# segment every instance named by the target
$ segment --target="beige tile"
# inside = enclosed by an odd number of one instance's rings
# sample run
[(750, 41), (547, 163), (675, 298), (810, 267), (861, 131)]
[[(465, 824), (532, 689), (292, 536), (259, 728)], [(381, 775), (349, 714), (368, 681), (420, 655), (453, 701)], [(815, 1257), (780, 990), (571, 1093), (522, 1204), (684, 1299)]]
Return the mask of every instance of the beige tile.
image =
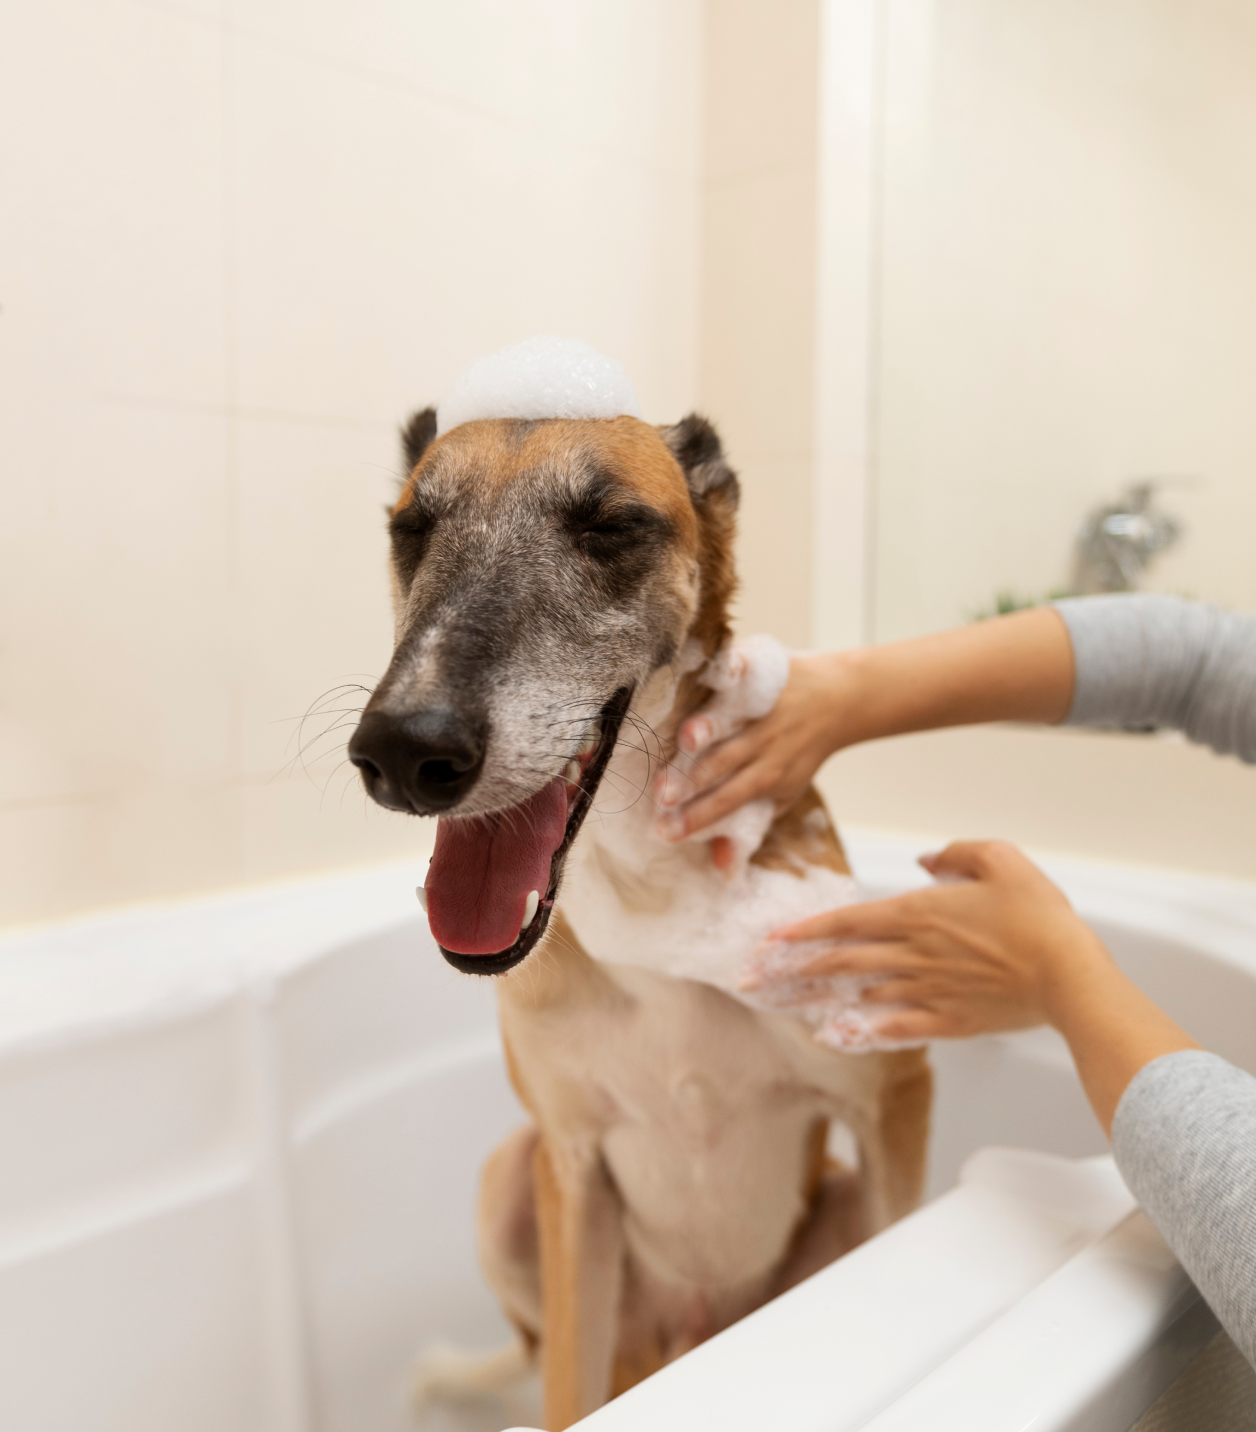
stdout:
[(815, 255), (815, 182), (811, 171), (799, 170), (714, 182), (706, 191), (703, 284), (703, 402), (725, 430), (732, 450), (770, 452), (797, 457), (809, 451), (812, 443)]
[(320, 740), (318, 732), (352, 715), (331, 716), (330, 709), (358, 707), (365, 698), (348, 690), (328, 698), (303, 728), (299, 718), (334, 687), (373, 684), (383, 675), (392, 650), (392, 621), (387, 571), (386, 507), (395, 498), (399, 465), (396, 430), (244, 419), (238, 431), (240, 629), (237, 637), (240, 668), (241, 773), (267, 780), (282, 773), (291, 762), (317, 764), (320, 756), (343, 743), (345, 731)]
[(814, 165), (819, 81), (819, 0), (707, 0), (706, 170), (709, 176), (724, 177), (784, 167)]
[(0, 720), (0, 800), (29, 799), (153, 788), (226, 778), (230, 768), (231, 678), (231, 600), (227, 542), (231, 521), (226, 484), (226, 420), (222, 417), (159, 409), (67, 402), (47, 420), (14, 421), (5, 434), (5, 453), (27, 477), (7, 499), (12, 520), (0, 528), (0, 682), (8, 694)]
[(236, 200), (241, 401), (247, 408), (391, 423), (416, 403), (438, 398), (470, 358), (537, 331), (580, 335), (622, 360), (653, 402), (693, 380), (691, 359), (654, 378), (672, 348), (691, 349), (698, 207), (695, 190), (608, 165), (581, 149), (538, 141), (403, 89), (384, 88), (358, 75), (245, 38), (236, 48), (234, 108), (239, 172)]
[(1009, 727), (992, 727), (930, 733), (867, 744), (839, 754), (823, 771), (821, 786), (838, 821), (928, 834), (938, 839), (997, 838), (1077, 856), (1151, 864), (1256, 880), (1256, 826), (1250, 818), (1256, 796), (1256, 770), (1179, 741), (1153, 737)]
[(230, 5), (228, 0), (128, 0), (129, 3), (140, 9), (152, 9), (183, 17), (220, 28), (226, 21)]
[(0, 529), (0, 683), (8, 694), (0, 714), (0, 922), (48, 915), (428, 849), (432, 830), (367, 807), (335, 749), (310, 774), (283, 775), (294, 716), (339, 678), (382, 671), (390, 644), (382, 506), (392, 494), (396, 423), (442, 391), (470, 357), (535, 331), (579, 334), (625, 362), (649, 416), (670, 421), (695, 404), (698, 390), (700, 5), (542, 4), (520, 7), (234, 5), (237, 26), (224, 53), (217, 0), (108, 0), (95, 5), (11, 6), (0, 19), (0, 157), (11, 203), (0, 341), (0, 444), (8, 520)]
[(737, 559), (740, 587), (734, 610), (736, 627), (742, 635), (768, 631), (793, 648), (809, 646), (810, 613), (811, 467), (808, 461), (782, 459), (772, 455), (752, 455), (742, 462), (734, 455), (734, 465), (738, 468), (742, 494), (738, 522)]
[(90, 5), (54, 2), (7, 5), (0, 20), (0, 171), (4, 172), (6, 214), (3, 334), (0, 338), (0, 388), (18, 409), (105, 394), (181, 403), (220, 404), (225, 398), (225, 310), (223, 56), (219, 30), (175, 11), (112, 0)]
[[(915, 124), (891, 131), (887, 159), (881, 346), (876, 631), (884, 639), (957, 622), (1006, 587), (1035, 597), (1068, 580), (1073, 535), (1086, 511), (1137, 476), (1190, 474), (1199, 485), (1165, 497), (1190, 523), (1186, 543), (1152, 575), (1154, 585), (1246, 607), (1256, 606), (1256, 569), (1241, 550), (1256, 518), (1256, 432), (1249, 418), (1256, 375), (1256, 279), (1249, 256), (1256, 245), (1256, 74), (1250, 17), (1238, 6), (1211, 7), (1207, 24), (1182, 7), (1097, 9), (1069, 0), (1056, 6), (1009, 9), (996, 3), (937, 8), (930, 76)], [(890, 90), (908, 85), (890, 53)]]
[(238, 801), (224, 790), (166, 785), (156, 789), (139, 787), (89, 800), (0, 807), (0, 925), (45, 919), (146, 900), (227, 887), (240, 881)]
[[(235, 22), (243, 33), (264, 38), (276, 49), (306, 54), (381, 81), (412, 88), (430, 98), (529, 132), (535, 144), (559, 139), (671, 173), (695, 175), (700, 163), (699, 109), (702, 97), (702, 0), (526, 0), (506, 5), (490, 0), (373, 0), (348, 6), (341, 0), (250, 0), (235, 6)], [(432, 154), (416, 146), (417, 166), (432, 162)]]
[(434, 841), (436, 822), (382, 810), (367, 799), (354, 770), (345, 765), (328, 777), (321, 774), (313, 779), (294, 777), (240, 787), (243, 876), (251, 881), (394, 859), (413, 860), (416, 885), (422, 883)]

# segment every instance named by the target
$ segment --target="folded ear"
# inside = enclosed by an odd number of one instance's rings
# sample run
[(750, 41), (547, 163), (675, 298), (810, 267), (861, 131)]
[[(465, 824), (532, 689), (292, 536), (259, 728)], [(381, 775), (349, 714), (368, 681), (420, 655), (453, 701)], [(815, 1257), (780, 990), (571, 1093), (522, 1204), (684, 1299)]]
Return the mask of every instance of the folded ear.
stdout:
[(736, 507), (739, 499), (739, 484), (736, 475), (725, 459), (719, 437), (711, 422), (697, 414), (690, 414), (673, 426), (662, 429), (662, 436), (684, 472), (691, 496), (696, 503), (715, 496), (731, 510)]
[(427, 407), (413, 415), (401, 430), (402, 452), (407, 478), (419, 462), (427, 448), (436, 436), (437, 418), (435, 407)]

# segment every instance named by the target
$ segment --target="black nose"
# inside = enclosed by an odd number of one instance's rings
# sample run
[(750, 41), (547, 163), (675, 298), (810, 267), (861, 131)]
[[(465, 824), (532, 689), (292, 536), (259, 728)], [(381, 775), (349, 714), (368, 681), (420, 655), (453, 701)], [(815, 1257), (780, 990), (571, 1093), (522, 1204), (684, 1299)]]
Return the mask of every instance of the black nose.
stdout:
[(471, 788), (483, 767), (484, 743), (481, 726), (449, 708), (436, 708), (400, 716), (381, 711), (368, 712), (360, 722), (348, 746), (349, 759), (359, 768), (368, 793), (377, 803), (389, 808), (421, 814), (433, 814), (452, 808)]

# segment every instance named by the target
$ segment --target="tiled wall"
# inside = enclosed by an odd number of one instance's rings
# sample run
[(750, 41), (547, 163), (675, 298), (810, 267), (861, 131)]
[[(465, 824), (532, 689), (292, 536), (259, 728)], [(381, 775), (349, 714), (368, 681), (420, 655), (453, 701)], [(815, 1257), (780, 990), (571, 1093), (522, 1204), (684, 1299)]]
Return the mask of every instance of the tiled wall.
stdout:
[(816, 134), (819, 73), (820, 0), (711, 0), (707, 8), (706, 175), (703, 243), (702, 400), (717, 422), (742, 479), (739, 626), (746, 632), (769, 631), (795, 647), (810, 643), (810, 569), (816, 273)]
[[(271, 0), (14, 0), (0, 12), (0, 924), (426, 851), (431, 829), (368, 806), (340, 755), (355, 694), (383, 670), (390, 644), (382, 507), (395, 488), (397, 421), (438, 396), (470, 357), (537, 330), (578, 334), (625, 361), (649, 419), (667, 421), (697, 404), (714, 418), (743, 480), (738, 626), (810, 643), (821, 0), (476, 0), (333, 0), (298, 7)], [(1000, 731), (928, 735), (844, 754), (827, 774), (841, 820), (951, 834), (998, 834), (1071, 851), (1253, 875), (1256, 859), (1247, 813), (1252, 772), (1179, 747), (1046, 732)], [(1198, 461), (1210, 482), (1172, 497), (1192, 522), (1189, 543), (1161, 570), (1164, 583), (1244, 604), (1243, 523), (1213, 520), (1248, 503), (1239, 393), (1251, 342), (1232, 310), (1247, 288), (1203, 278), (1226, 302), (1192, 306), (1233, 338), (1221, 384), (1193, 375), (1193, 407), (1212, 446)], [(930, 623), (889, 617), (926, 571), (978, 595), (998, 583), (986, 560), (944, 560), (1004, 531), (1007, 504), (943, 502), (927, 468), (897, 462), (881, 495), (879, 635)], [(1199, 213), (1199, 188), (1248, 152), (1250, 127), (1224, 118), (1243, 107), (1218, 3), (1194, 26), (1173, 10), (1192, 37), (1178, 75), (1197, 99), (1211, 63), (1226, 103), (1197, 109), (1208, 173), (1188, 167), (1180, 214)], [(892, 308), (896, 383), (909, 356), (924, 400), (959, 369), (906, 332), (932, 312), (903, 285)], [(949, 65), (966, 53), (915, 22), (928, 7), (898, 5), (889, 58), (910, 78), (935, 42)], [(903, 110), (901, 82), (890, 135), (902, 179), (923, 115)], [(915, 429), (887, 399), (882, 458), (892, 466)], [(1085, 495), (1064, 484), (1051, 511), (1057, 551)], [(1222, 350), (1200, 332), (1163, 350), (1181, 364)], [(912, 227), (898, 223), (889, 252), (901, 275)], [(1023, 542), (1004, 580), (1034, 584)], [(1160, 403), (1146, 433), (1187, 410)], [(931, 599), (940, 626), (963, 612)], [(1064, 438), (1049, 475), (1069, 468)], [(1033, 505), (1018, 498), (1022, 536)], [(298, 718), (330, 691), (311, 723)]]
[(1248, 609), (1256, 606), (1256, 566), (1249, 555), (1256, 510), (1256, 428), (1251, 419), (1256, 350), (1256, 9), (1230, 0), (1169, 0), (1153, 5), (1082, 0), (908, 0), (886, 7), (884, 176), (882, 193), (874, 633), (881, 640), (947, 626), (991, 606), (999, 589), (1037, 597), (1068, 583), (1073, 537), (1086, 512), (1138, 477), (1167, 479), (1163, 503), (1186, 522), (1186, 536), (1148, 573), (1148, 586)]
[(627, 364), (647, 418), (670, 421), (698, 400), (699, 245), (703, 43), (701, 0), (370, 0), (299, 5), (270, 0), (14, 0), (0, 18), (0, 482), (0, 922), (420, 851), (428, 830), (366, 805), (349, 769), (318, 758), (335, 733), (292, 764), (297, 749), (357, 698), (329, 699), (327, 720), (301, 728), (296, 720), (322, 692), (379, 675), (390, 647), (382, 507), (395, 488), (397, 422), (441, 392), (470, 357), (536, 331), (581, 335)]
[[(1084, 0), (900, 0), (882, 6), (884, 107), (877, 350), (872, 633), (879, 641), (957, 625), (1008, 588), (1038, 598), (1068, 581), (1072, 539), (1085, 512), (1137, 476), (1169, 476), (1163, 503), (1185, 520), (1185, 540), (1150, 571), (1147, 586), (1251, 610), (1256, 606), (1256, 566), (1249, 555), (1256, 516), (1256, 428), (1251, 419), (1256, 368), (1256, 10), (1227, 0), (1094, 4)], [(1005, 728), (935, 733), (871, 745), (840, 755), (825, 774), (835, 809), (846, 820), (955, 837), (997, 836), (1079, 854), (1256, 878), (1256, 770), (1174, 739)]]

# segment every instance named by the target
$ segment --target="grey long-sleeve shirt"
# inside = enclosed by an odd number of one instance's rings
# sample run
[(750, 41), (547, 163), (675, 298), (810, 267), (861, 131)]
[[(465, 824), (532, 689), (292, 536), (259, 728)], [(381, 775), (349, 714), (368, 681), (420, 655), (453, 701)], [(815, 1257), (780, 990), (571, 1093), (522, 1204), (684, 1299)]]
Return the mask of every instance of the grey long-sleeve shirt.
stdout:
[[(1112, 1130), (1113, 1154), (1124, 1178), (1245, 1357), (1256, 1366), (1256, 1078), (1205, 1051), (1181, 1051), (1156, 1059), (1135, 1075), (1117, 1107)], [(1069, 629), (1076, 665), (1076, 687), (1068, 724), (1125, 728), (1172, 727), (1219, 752), (1256, 763), (1256, 616), (1238, 615), (1168, 597), (1141, 595), (1072, 599), (1055, 604)]]

